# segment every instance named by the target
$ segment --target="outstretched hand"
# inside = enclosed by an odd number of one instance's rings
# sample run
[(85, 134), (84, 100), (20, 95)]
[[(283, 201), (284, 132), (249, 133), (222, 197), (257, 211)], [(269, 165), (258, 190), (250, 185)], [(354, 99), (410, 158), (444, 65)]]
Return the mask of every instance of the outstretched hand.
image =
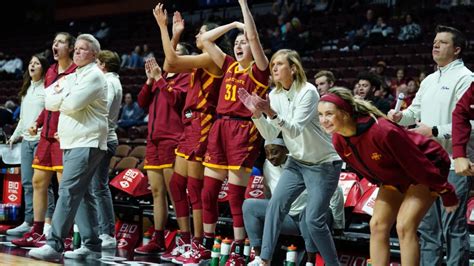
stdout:
[(162, 8), (165, 6), (161, 3), (160, 3), (156, 5), (156, 6), (153, 10), (153, 14), (157, 23), (160, 28), (168, 26), (167, 25), (167, 13), (166, 9)]
[(172, 31), (173, 36), (181, 35), (184, 30), (185, 24), (184, 20), (181, 15), (180, 12), (176, 11), (173, 16), (173, 20)]

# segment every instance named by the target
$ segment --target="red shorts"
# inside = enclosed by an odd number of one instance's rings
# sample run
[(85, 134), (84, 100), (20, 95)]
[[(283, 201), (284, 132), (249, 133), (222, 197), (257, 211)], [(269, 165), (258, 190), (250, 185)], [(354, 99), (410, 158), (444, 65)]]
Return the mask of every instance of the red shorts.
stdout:
[(60, 148), (60, 144), (55, 138), (50, 138), (40, 137), (40, 138), (34, 158), (32, 165), (32, 168), (36, 169), (52, 171), (63, 170), (63, 153)]
[(173, 167), (175, 159), (175, 150), (177, 146), (177, 140), (161, 140), (147, 140), (146, 151), (144, 169), (147, 170), (153, 170)]
[(185, 160), (202, 162), (206, 151), (208, 141), (208, 137), (212, 124), (213, 120), (213, 116), (209, 114), (197, 113), (197, 115), (193, 116), (189, 121), (185, 123), (184, 128), (184, 133), (181, 138), (176, 151), (176, 155), (187, 159)]
[(207, 151), (205, 156), (204, 165), (211, 168), (233, 170), (237, 170), (243, 167), (250, 171), (259, 155), (260, 151), (260, 147), (262, 139), (257, 129), (252, 121), (220, 118), (214, 123), (209, 134), (208, 141)]

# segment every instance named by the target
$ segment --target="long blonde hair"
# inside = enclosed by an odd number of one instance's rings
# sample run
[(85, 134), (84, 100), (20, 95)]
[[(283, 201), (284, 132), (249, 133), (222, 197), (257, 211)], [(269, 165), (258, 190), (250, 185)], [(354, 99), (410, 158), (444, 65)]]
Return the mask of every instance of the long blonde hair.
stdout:
[[(297, 90), (303, 87), (307, 81), (306, 75), (302, 65), (300, 56), (299, 55), (295, 50), (287, 49), (280, 49), (274, 54), (273, 55), (270, 61), (270, 69), (272, 69), (274, 59), (279, 56), (281, 55), (285, 56), (286, 59), (291, 67), (295, 67), (297, 69), (296, 70), (293, 74), (293, 83), (295, 83), (295, 87)], [(278, 91), (283, 89), (283, 88), (282, 84), (278, 82), (275, 82), (277, 92)]]
[(338, 96), (351, 105), (354, 111), (353, 113), (353, 117), (366, 116), (371, 116), (375, 119), (379, 117), (387, 118), (386, 115), (371, 103), (368, 101), (360, 99), (354, 97), (349, 89), (342, 87), (332, 87), (327, 93), (332, 93)]

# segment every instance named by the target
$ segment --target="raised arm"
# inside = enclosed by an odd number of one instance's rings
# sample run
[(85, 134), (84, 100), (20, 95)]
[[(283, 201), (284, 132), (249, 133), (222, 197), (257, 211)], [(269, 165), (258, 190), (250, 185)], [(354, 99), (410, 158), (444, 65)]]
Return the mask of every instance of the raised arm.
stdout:
[(239, 0), (239, 4), (240, 4), (244, 20), (245, 28), (245, 32), (247, 39), (249, 42), (253, 57), (257, 66), (259, 70), (263, 70), (267, 69), (269, 63), (268, 59), (265, 54), (261, 44), (259, 38), (255, 23), (254, 21), (248, 5), (247, 0)]
[(244, 24), (237, 22), (231, 22), (231, 23), (220, 26), (213, 29), (205, 32), (200, 35), (200, 39), (206, 51), (210, 56), (216, 65), (221, 69), (223, 65), (225, 60), (226, 55), (214, 42), (218, 39), (223, 35), (232, 29), (239, 28), (243, 30)]
[[(155, 18), (160, 29), (163, 48), (165, 55), (165, 60), (164, 67), (165, 71), (175, 73), (190, 72), (194, 68), (203, 68), (208, 69), (213, 62), (209, 55), (205, 54), (198, 55), (194, 56), (183, 55), (181, 56), (176, 53), (174, 45), (170, 39), (168, 30), (167, 25), (167, 11), (163, 8), (163, 4), (158, 4), (153, 11)], [(179, 36), (173, 36), (173, 42), (177, 44), (179, 40)]]

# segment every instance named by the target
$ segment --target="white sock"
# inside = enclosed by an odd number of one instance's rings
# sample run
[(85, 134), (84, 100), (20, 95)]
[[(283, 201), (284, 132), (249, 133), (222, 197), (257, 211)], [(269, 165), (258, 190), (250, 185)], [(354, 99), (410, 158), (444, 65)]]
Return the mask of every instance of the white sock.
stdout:
[(51, 226), (50, 224), (46, 223), (44, 224), (43, 233), (46, 237), (47, 239), (50, 236), (52, 227)]
[(305, 266), (314, 266), (314, 263), (308, 262), (306, 262)]

